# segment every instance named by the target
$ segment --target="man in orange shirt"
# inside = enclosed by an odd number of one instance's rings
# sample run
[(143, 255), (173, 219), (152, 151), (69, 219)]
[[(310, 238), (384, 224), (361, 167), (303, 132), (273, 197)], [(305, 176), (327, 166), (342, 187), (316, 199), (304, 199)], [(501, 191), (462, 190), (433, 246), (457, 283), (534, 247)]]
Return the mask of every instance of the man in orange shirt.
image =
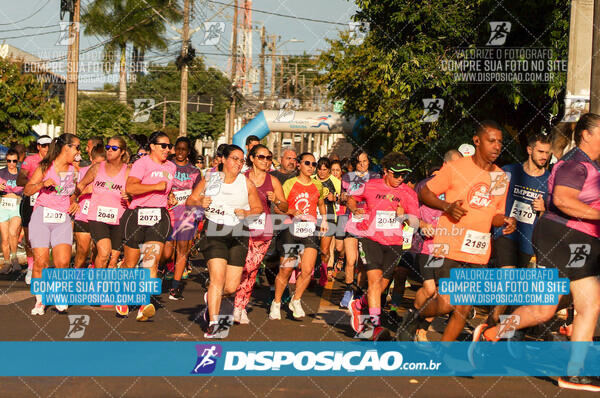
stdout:
[[(502, 133), (498, 124), (492, 121), (483, 121), (479, 125), (472, 140), (476, 148), (475, 154), (444, 165), (437, 175), (427, 183), (420, 192), (419, 199), (427, 206), (444, 211), (438, 223), (431, 251), (432, 255), (427, 266), (433, 269), (436, 282), (441, 278), (449, 278), (451, 268), (476, 267), (483, 267), (488, 263), (491, 251), (491, 227), (504, 227), (503, 234), (512, 233), (516, 228), (516, 219), (504, 216), (505, 204), (508, 188), (508, 179), (504, 172), (494, 164), (502, 149)], [(418, 317), (430, 317), (453, 313), (442, 337), (442, 341), (454, 341), (461, 333), (472, 306), (451, 306), (449, 296), (436, 294), (419, 308), (407, 310), (397, 334), (399, 340), (413, 340), (418, 324)], [(445, 194), (445, 200), (439, 199), (440, 194)]]

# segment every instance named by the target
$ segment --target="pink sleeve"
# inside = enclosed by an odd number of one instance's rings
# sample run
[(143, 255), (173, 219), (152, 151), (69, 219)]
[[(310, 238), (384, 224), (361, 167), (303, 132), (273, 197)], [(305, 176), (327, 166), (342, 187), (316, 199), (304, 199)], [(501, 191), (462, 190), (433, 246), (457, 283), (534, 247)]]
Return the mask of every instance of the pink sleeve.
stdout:
[(142, 158), (138, 160), (133, 164), (129, 173), (129, 177), (133, 177), (142, 180), (145, 174), (145, 165), (144, 158)]

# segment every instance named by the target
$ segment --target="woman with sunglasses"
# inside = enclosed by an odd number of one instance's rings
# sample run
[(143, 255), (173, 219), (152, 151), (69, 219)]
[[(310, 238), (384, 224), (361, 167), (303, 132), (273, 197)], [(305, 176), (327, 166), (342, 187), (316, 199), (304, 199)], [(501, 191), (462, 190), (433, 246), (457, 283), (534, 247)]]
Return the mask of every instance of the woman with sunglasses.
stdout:
[(186, 268), (188, 256), (191, 248), (193, 239), (198, 226), (199, 212), (196, 208), (184, 206), (192, 191), (202, 178), (200, 171), (194, 166), (197, 156), (189, 137), (178, 137), (175, 146), (175, 154), (172, 160), (176, 167), (172, 190), (176, 203), (169, 211), (172, 223), (173, 231), (165, 245), (163, 255), (163, 261), (171, 261), (175, 254), (174, 263), (175, 267), (172, 284), (169, 294), (169, 300), (183, 300), (181, 278), (186, 279), (189, 272)]
[(234, 323), (249, 324), (246, 308), (250, 299), (256, 279), (256, 275), (263, 259), (269, 247), (273, 234), (273, 225), (271, 217), (271, 206), (275, 206), (283, 213), (287, 212), (287, 205), (281, 184), (278, 179), (269, 173), (273, 158), (271, 153), (267, 147), (261, 144), (256, 144), (249, 152), (246, 162), (248, 169), (244, 175), (256, 186), (263, 209), (263, 213), (253, 222), (249, 226), (250, 232), (249, 245), (241, 281), (235, 298), (234, 313)]
[[(324, 202), (327, 209), (328, 221), (335, 225), (337, 220), (336, 209), (339, 198), (339, 194), (341, 190), (341, 181), (331, 174), (331, 163), (328, 158), (324, 157), (319, 159), (317, 163), (317, 173), (313, 178), (318, 179), (326, 190)], [(321, 237), (320, 247), (321, 255), (321, 262), (319, 284), (324, 287), (326, 282), (333, 278), (333, 267), (329, 267), (330, 254), (331, 244), (333, 236), (329, 234)]]
[[(52, 249), (52, 258), (55, 268), (67, 268), (71, 259), (73, 236), (72, 221), (70, 216), (78, 210), (75, 193), (78, 173), (73, 165), (75, 161), (81, 159), (80, 150), (80, 140), (74, 135), (66, 133), (53, 140), (46, 156), (40, 163), (24, 190), (25, 196), (31, 196), (39, 192), (31, 218), (30, 225), (31, 229), (30, 240), (34, 256), (33, 278), (41, 278), (43, 269), (49, 266), (50, 258), (50, 246)], [(32, 315), (43, 315), (45, 308), (41, 301), (41, 295), (36, 295), (36, 303), (31, 312)], [(67, 311), (68, 305), (56, 305), (56, 309), (60, 312)]]
[[(380, 326), (381, 308), (381, 296), (387, 287), (401, 258), (404, 249), (410, 249), (412, 238), (412, 232), (418, 228), (418, 199), (416, 193), (404, 182), (410, 170), (407, 156), (396, 152), (390, 152), (382, 160), (384, 175), (383, 179), (372, 179), (365, 183), (360, 194), (351, 195), (347, 202), (348, 209), (356, 216), (362, 220), (356, 227), (363, 232), (364, 237), (359, 240), (364, 257), (363, 261), (367, 269), (368, 293), (350, 302), (351, 326), (361, 337), (374, 340), (389, 339), (389, 331)], [(358, 207), (358, 202), (363, 202), (366, 206)], [(362, 313), (369, 314), (361, 319)]]
[[(358, 242), (361, 233), (356, 226), (361, 221), (354, 216), (347, 209), (345, 217), (340, 221), (345, 228), (344, 248), (346, 262), (345, 271), (345, 278), (346, 290), (340, 303), (340, 307), (347, 308), (354, 295), (354, 287), (355, 265), (359, 257)], [(369, 171), (369, 158), (365, 151), (359, 150), (352, 155), (348, 168), (349, 172), (344, 175), (342, 181), (342, 186), (341, 201), (344, 202), (351, 196), (356, 195), (361, 195), (365, 184), (370, 180), (380, 178), (379, 174)], [(361, 274), (358, 279), (359, 286), (363, 282), (360, 277), (365, 275)], [(356, 205), (360, 208), (364, 207), (364, 203), (360, 202)]]
[[(128, 196), (125, 192), (125, 185), (129, 171), (128, 163), (127, 144), (122, 137), (115, 136), (110, 138), (104, 148), (106, 156), (106, 160), (95, 162), (84, 175), (77, 187), (78, 191), (85, 192), (89, 190), (90, 194), (87, 216), (91, 236), (96, 246), (96, 255), (92, 262), (95, 268), (115, 268), (121, 251), (123, 231), (120, 221), (127, 207)], [(117, 312), (121, 315), (127, 315), (128, 308), (117, 308)]]
[[(263, 214), (263, 209), (256, 186), (244, 175), (240, 173), (244, 160), (244, 152), (237, 145), (228, 145), (223, 152), (223, 162), (219, 165), (220, 171), (208, 174), (194, 189), (186, 203), (187, 206), (203, 206), (206, 220), (203, 227), (200, 248), (207, 262), (210, 278), (210, 282), (206, 296), (208, 307), (204, 314), (208, 327), (204, 335), (205, 338), (220, 338), (222, 330), (230, 328), (228, 322), (223, 322), (224, 318), (219, 317), (222, 299), (222, 295), (229, 295), (237, 292), (248, 251), (248, 228), (244, 221), (251, 216)], [(250, 217), (250, 222), (254, 221), (256, 217)]]
[(18, 154), (16, 150), (9, 149), (6, 156), (7, 167), (0, 169), (0, 193), (1, 197), (0, 204), (0, 232), (2, 243), (2, 251), (4, 258), (4, 265), (0, 273), (17, 272), (22, 271), (17, 258), (17, 246), (21, 228), (21, 219), (19, 211), (19, 207), (23, 191), (23, 187), (16, 186), (18, 171), (17, 165), (18, 161)]
[[(301, 304), (302, 295), (308, 286), (313, 272), (319, 248), (319, 236), (317, 228), (323, 233), (327, 232), (327, 210), (324, 202), (325, 190), (320, 181), (311, 178), (317, 165), (314, 157), (311, 153), (305, 152), (298, 157), (299, 169), (299, 175), (287, 180), (283, 185), (283, 189), (288, 205), (288, 212), (289, 218), (284, 222), (289, 227), (284, 230), (278, 243), (280, 247), (280, 253), (285, 253), (281, 260), (281, 265), (275, 283), (275, 297), (271, 305), (269, 319), (281, 319), (280, 309), (282, 296), (286, 286), (295, 267), (299, 263), (300, 274), (296, 281), (296, 287), (294, 295), (289, 304), (293, 317), (297, 319), (306, 316)], [(321, 225), (317, 227), (317, 208), (322, 217)]]
[[(74, 260), (74, 267), (79, 269), (83, 267), (90, 253), (92, 237), (90, 231), (88, 220), (88, 214), (90, 206), (90, 201), (92, 194), (92, 186), (85, 188), (81, 193), (77, 192), (79, 208), (74, 217), (74, 227), (73, 227), (76, 246), (76, 252)], [(105, 160), (105, 149), (99, 145), (95, 145), (90, 151), (90, 159), (93, 164), (79, 168), (79, 175), (81, 179), (93, 165)], [(92, 265), (94, 264), (92, 260)]]
[[(123, 267), (134, 268), (139, 262), (141, 253), (144, 252), (143, 266), (150, 268), (150, 274), (152, 278), (156, 278), (158, 265), (166, 239), (171, 233), (171, 223), (167, 208), (169, 195), (173, 182), (176, 166), (166, 159), (173, 147), (168, 136), (163, 132), (157, 131), (152, 134), (149, 140), (150, 154), (138, 159), (132, 166), (125, 184), (125, 192), (132, 197), (129, 208), (123, 215), (124, 241), (125, 239)], [(151, 303), (139, 307), (136, 320), (144, 322), (155, 315), (155, 306)], [(122, 314), (128, 314), (128, 308), (122, 307)]]
[[(53, 139), (48, 136), (44, 135), (38, 138), (37, 143), (37, 147), (38, 153), (27, 156), (21, 165), (20, 172), (16, 182), (18, 186), (24, 187), (32, 177), (39, 164), (48, 152), (49, 146)], [(24, 243), (26, 252), (28, 267), (27, 273), (25, 279), (26, 284), (30, 284), (34, 264), (32, 248), (29, 242), (28, 227), (35, 202), (38, 195), (37, 193), (30, 197), (24, 195), (20, 205), (21, 221), (24, 233), (23, 243)]]

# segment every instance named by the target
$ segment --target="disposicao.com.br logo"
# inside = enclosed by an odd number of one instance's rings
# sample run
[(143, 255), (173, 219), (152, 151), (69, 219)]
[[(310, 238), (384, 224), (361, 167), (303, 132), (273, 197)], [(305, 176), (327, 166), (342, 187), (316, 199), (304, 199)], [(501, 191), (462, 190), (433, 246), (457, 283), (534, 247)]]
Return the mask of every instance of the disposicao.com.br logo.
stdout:
[[(374, 349), (363, 351), (354, 350), (350, 351), (301, 351), (297, 352), (287, 351), (233, 351), (219, 352), (224, 358), (222, 370), (226, 372), (253, 371), (283, 371), (301, 374), (308, 371), (346, 373), (380, 371), (388, 372), (401, 370), (412, 371), (417, 370), (434, 371), (439, 370), (441, 362), (405, 362), (402, 353), (395, 351), (388, 351), (382, 352)], [(198, 347), (198, 358), (196, 367), (192, 373), (199, 374), (213, 373), (215, 365), (208, 373), (201, 365), (209, 358), (216, 363), (215, 357), (216, 349), (203, 345)]]

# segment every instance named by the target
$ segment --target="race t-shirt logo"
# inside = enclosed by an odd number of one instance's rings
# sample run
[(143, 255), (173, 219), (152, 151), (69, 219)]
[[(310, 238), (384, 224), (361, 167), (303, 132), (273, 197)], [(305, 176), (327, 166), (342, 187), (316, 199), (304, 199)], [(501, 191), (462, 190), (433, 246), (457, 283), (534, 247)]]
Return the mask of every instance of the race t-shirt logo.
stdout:
[(200, 344), (195, 347), (197, 351), (197, 361), (195, 366), (191, 373), (192, 374), (209, 374), (215, 371), (218, 357), (219, 359), (222, 355), (222, 347), (217, 344), (206, 345), (204, 344)]
[(298, 210), (303, 214), (308, 214), (309, 210), (309, 194), (306, 192), (302, 192), (296, 197), (294, 207)]
[(476, 208), (488, 207), (491, 203), (489, 192), (489, 186), (484, 183), (479, 183), (474, 185), (469, 192), (467, 199), (470, 206)]

